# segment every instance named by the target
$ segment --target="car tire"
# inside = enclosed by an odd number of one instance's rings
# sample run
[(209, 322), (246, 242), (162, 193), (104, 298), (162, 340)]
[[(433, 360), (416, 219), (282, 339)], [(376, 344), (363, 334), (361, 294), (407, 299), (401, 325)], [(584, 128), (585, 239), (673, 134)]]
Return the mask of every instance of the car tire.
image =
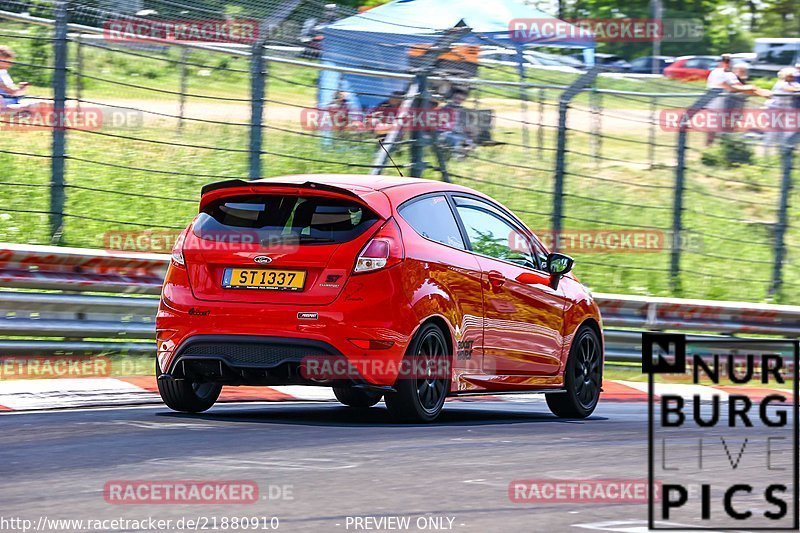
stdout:
[(602, 347), (599, 336), (593, 328), (586, 326), (581, 326), (575, 336), (571, 347), (564, 374), (564, 392), (546, 394), (547, 404), (553, 414), (562, 418), (582, 419), (590, 416), (598, 404), (601, 391), (603, 367)]
[(363, 409), (371, 407), (375, 405), (383, 398), (383, 393), (346, 386), (334, 386), (333, 391), (335, 396), (340, 403), (352, 408)]
[[(439, 327), (433, 324), (426, 324), (416, 334), (406, 353), (404, 368), (412, 369), (409, 376), (400, 376), (395, 385), (396, 392), (386, 394), (384, 399), (390, 414), (398, 421), (412, 423), (428, 423), (434, 421), (440, 414), (450, 387), (451, 377), (447, 371), (450, 367), (450, 355), (447, 348), (448, 344), (445, 335)], [(432, 371), (426, 376), (418, 376), (423, 367)], [(442, 377), (443, 372), (448, 376)]]
[[(176, 380), (168, 377), (167, 379), (157, 379), (158, 390), (163, 401), (170, 409), (181, 412), (198, 413), (205, 411), (212, 407), (221, 393), (222, 385), (218, 383), (199, 383), (186, 380)], [(156, 378), (161, 374), (157, 360), (156, 362)]]

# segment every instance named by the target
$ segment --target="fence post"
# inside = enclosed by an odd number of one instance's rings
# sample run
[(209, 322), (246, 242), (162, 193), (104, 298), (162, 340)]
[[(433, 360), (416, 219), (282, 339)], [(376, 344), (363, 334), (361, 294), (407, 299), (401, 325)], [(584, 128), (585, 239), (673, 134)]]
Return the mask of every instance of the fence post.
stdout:
[(84, 58), (82, 40), (81, 34), (77, 34), (75, 37), (76, 49), (76, 71), (77, 75), (74, 79), (76, 88), (76, 106), (80, 109), (83, 93), (83, 79), (81, 75), (84, 69)]
[(795, 146), (800, 139), (800, 134), (795, 133), (781, 148), (782, 176), (777, 225), (775, 231), (775, 256), (774, 260), (772, 282), (768, 292), (770, 297), (780, 296), (782, 284), (783, 263), (785, 256), (785, 235), (788, 225), (788, 215), (789, 197), (792, 187), (792, 176)]
[(538, 155), (540, 159), (543, 157), (544, 137), (545, 107), (545, 92), (544, 88), (540, 88), (538, 92), (538, 118), (537, 141)]
[(529, 131), (528, 127), (529, 123), (528, 116), (528, 103), (527, 84), (523, 51), (520, 46), (517, 50), (517, 66), (520, 83), (520, 102), (522, 118), (522, 142), (527, 152), (529, 148)]
[(262, 178), (261, 156), (262, 148), (262, 130), (264, 95), (264, 41), (260, 40), (252, 46), (250, 67), (251, 97), (250, 140), (249, 149), (249, 178), (253, 180)]
[(50, 198), (50, 232), (52, 244), (58, 244), (61, 240), (63, 233), (63, 214), (65, 202), (65, 171), (66, 149), (66, 130), (62, 123), (65, 113), (67, 82), (68, 36), (68, 1), (60, 0), (56, 2), (54, 46), (54, 66), (52, 83), (54, 96), (54, 103), (53, 110), (55, 119), (52, 135), (52, 152)]
[(650, 101), (650, 124), (648, 148), (649, 167), (652, 169), (655, 164), (655, 154), (656, 132), (656, 125), (657, 121), (656, 117), (657, 109), (657, 100), (655, 96), (651, 96)]
[(570, 102), (583, 90), (593, 83), (599, 72), (598, 67), (594, 67), (580, 76), (571, 86), (564, 91), (559, 99), (559, 111), (557, 137), (555, 177), (554, 188), (554, 199), (552, 219), (552, 239), (554, 250), (558, 251), (559, 236), (562, 228), (565, 166), (567, 115)]
[(593, 158), (596, 166), (599, 166), (599, 160), (602, 156), (602, 133), (601, 129), (602, 125), (602, 93), (598, 93), (596, 86), (590, 94), (591, 124), (591, 142), (593, 150)]
[[(426, 143), (426, 137), (420, 130), (420, 128), (414, 128), (411, 133), (412, 142), (410, 151), (411, 153), (411, 176), (418, 178), (422, 177), (426, 164), (424, 160), (424, 147)], [(427, 74), (419, 74), (416, 83), (419, 93), (417, 100), (419, 102), (418, 107), (414, 112), (419, 112), (419, 109), (426, 109), (428, 102)]]
[(675, 180), (673, 210), (672, 238), (670, 264), (670, 285), (673, 296), (681, 293), (680, 278), (681, 236), (683, 225), (682, 217), (683, 207), (683, 200), (685, 185), (686, 149), (688, 130), (691, 118), (722, 92), (722, 89), (711, 89), (703, 95), (683, 114), (679, 128), (677, 148), (677, 156)]
[(188, 55), (189, 51), (187, 47), (181, 47), (181, 58), (179, 99), (179, 119), (178, 128), (179, 132), (183, 130), (185, 113), (186, 98), (188, 83)]

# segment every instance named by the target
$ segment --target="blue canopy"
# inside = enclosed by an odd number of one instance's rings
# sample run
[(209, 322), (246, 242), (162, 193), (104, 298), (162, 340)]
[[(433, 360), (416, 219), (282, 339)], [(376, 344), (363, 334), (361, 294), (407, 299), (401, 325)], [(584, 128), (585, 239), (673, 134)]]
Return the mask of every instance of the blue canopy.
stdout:
[[(588, 64), (592, 64), (594, 44), (591, 35), (517, 0), (394, 0), (394, 1), (333, 23), (323, 30), (322, 57), (323, 64), (397, 72), (409, 70), (409, 48), (416, 46), (432, 45), (447, 31), (461, 23), (472, 30), (458, 43), (485, 46), (500, 46), (520, 50), (527, 47), (540, 46), (582, 48)], [(319, 103), (321, 107), (331, 101), (335, 92), (339, 89), (350, 94), (348, 100), (352, 107), (367, 109), (386, 99), (393, 91), (402, 90), (406, 84), (396, 80), (323, 71), (320, 77)], [(537, 30), (533, 35), (527, 34), (524, 39), (510, 31), (510, 24), (516, 20), (535, 21)]]

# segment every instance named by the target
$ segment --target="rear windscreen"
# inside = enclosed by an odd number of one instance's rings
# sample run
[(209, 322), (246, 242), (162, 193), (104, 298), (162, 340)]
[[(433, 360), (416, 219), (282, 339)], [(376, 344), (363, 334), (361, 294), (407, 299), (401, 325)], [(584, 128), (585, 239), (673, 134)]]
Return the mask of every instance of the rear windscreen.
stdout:
[(203, 239), (218, 241), (240, 236), (240, 241), (248, 241), (244, 237), (254, 238), (261, 242), (268, 241), (273, 242), (288, 241), (304, 243), (342, 243), (357, 237), (378, 220), (378, 216), (362, 205), (348, 200), (315, 196), (247, 195), (242, 197), (228, 197), (208, 205), (199, 216), (193, 228), (194, 234)]

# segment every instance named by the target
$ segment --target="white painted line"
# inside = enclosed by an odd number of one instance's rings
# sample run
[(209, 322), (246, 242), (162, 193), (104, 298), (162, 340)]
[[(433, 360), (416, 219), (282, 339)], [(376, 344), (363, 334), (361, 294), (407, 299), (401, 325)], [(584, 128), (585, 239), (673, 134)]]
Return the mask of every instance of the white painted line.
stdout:
[[(616, 520), (610, 521), (580, 524), (573, 524), (574, 527), (598, 531), (614, 532), (621, 533), (648, 533), (652, 531), (648, 527), (648, 522), (643, 520)], [(656, 527), (667, 527), (674, 528), (683, 527), (692, 528), (693, 526), (686, 524), (656, 521), (655, 523)], [(684, 530), (669, 530), (673, 533), (696, 533), (697, 528)], [(703, 531), (706, 533), (723, 533), (719, 531), (709, 529)]]
[(16, 410), (46, 409), (111, 404), (131, 404), (158, 401), (158, 395), (129, 383), (112, 378), (67, 378), (61, 379), (16, 380), (0, 381), (0, 405)]
[(296, 385), (294, 386), (276, 386), (271, 388), (277, 391), (290, 396), (298, 400), (332, 401), (336, 399), (334, 394), (332, 388), (326, 387)]
[[(680, 396), (686, 399), (692, 399), (694, 395), (699, 395), (701, 399), (705, 401), (712, 400), (714, 396), (718, 397), (721, 401), (728, 401), (729, 393), (708, 386), (691, 384), (674, 384), (654, 383), (654, 392), (656, 396), (662, 396), (667, 394)], [(648, 393), (648, 383), (644, 382), (639, 382), (623, 381), (621, 380), (616, 382), (626, 386), (634, 388), (644, 393)]]

